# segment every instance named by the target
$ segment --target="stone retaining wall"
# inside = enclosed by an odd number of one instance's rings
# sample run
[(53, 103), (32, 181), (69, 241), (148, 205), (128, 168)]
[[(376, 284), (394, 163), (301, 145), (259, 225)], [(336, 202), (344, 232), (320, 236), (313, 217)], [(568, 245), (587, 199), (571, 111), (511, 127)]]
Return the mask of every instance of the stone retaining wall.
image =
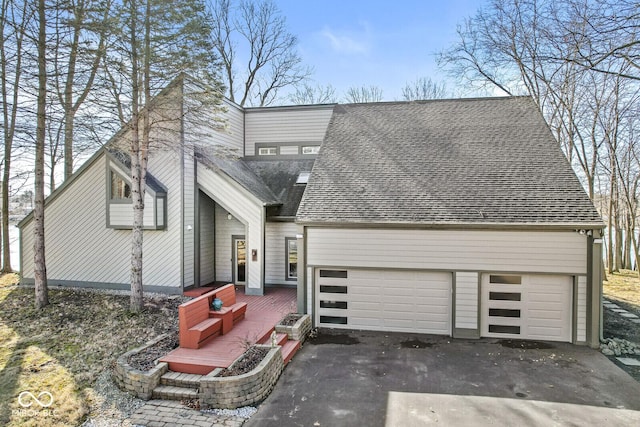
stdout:
[(200, 382), (199, 399), (202, 407), (222, 408), (233, 409), (240, 407), (252, 405), (263, 400), (268, 396), (275, 385), (284, 367), (284, 363), (280, 347), (273, 347), (262, 345), (256, 347), (268, 348), (269, 352), (258, 366), (248, 373), (236, 376), (224, 377), (215, 377), (221, 371), (217, 369), (202, 378)]
[(279, 324), (275, 326), (276, 332), (281, 333), (286, 333), (289, 340), (299, 340), (302, 344), (311, 331), (312, 325), (311, 318), (309, 314), (304, 314), (293, 326), (288, 326)]
[(113, 379), (120, 389), (127, 391), (142, 399), (147, 400), (151, 399), (153, 391), (160, 383), (161, 376), (168, 371), (168, 364), (163, 362), (157, 364), (154, 368), (149, 371), (141, 371), (130, 366), (127, 361), (130, 355), (138, 353), (144, 349), (155, 344), (170, 335), (164, 334), (140, 347), (123, 354), (118, 359), (113, 374)]

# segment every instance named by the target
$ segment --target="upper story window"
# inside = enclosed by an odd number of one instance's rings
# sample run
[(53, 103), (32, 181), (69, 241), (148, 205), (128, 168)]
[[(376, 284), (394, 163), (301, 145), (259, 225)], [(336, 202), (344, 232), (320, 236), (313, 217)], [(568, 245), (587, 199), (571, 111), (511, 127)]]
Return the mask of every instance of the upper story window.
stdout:
[[(118, 160), (108, 155), (105, 177), (105, 196), (107, 200), (106, 223), (106, 228), (125, 230), (133, 227), (132, 187), (128, 177), (126, 166), (121, 164)], [(167, 228), (167, 190), (148, 173), (145, 189), (143, 224), (145, 230), (163, 230)]]
[(314, 155), (319, 153), (320, 146), (315, 145), (313, 146), (303, 146), (302, 149), (302, 154), (305, 155)]
[(307, 184), (309, 180), (311, 172), (301, 172), (298, 176), (297, 181), (296, 179), (296, 184)]
[(273, 155), (277, 155), (277, 147), (260, 147), (258, 151), (258, 155), (262, 156)]
[(122, 200), (131, 199), (131, 188), (129, 184), (115, 172), (111, 170), (111, 200)]

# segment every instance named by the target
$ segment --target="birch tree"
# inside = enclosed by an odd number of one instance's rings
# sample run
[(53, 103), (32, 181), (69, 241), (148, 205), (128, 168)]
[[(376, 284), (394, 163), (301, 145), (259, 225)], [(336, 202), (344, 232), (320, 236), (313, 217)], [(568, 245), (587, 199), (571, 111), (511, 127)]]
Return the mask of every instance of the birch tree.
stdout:
[(35, 163), (35, 187), (34, 232), (34, 271), (36, 308), (41, 309), (49, 304), (45, 256), (44, 201), (44, 153), (46, 134), (47, 71), (46, 46), (47, 42), (46, 35), (46, 19), (45, 0), (39, 0), (37, 8), (38, 25), (37, 48), (38, 83), (37, 88), (37, 117)]
[(151, 116), (151, 101), (160, 89), (182, 73), (189, 72), (205, 83), (209, 83), (211, 93), (206, 94), (217, 102), (221, 91), (216, 72), (216, 60), (208, 36), (211, 30), (206, 19), (204, 3), (194, 0), (176, 3), (159, 0), (128, 0), (118, 9), (120, 31), (115, 34), (109, 44), (105, 72), (106, 80), (110, 83), (119, 116), (128, 129), (128, 149), (130, 158), (133, 223), (131, 241), (131, 264), (130, 271), (131, 293), (130, 310), (137, 313), (143, 309), (143, 229), (144, 203), (149, 155), (152, 146), (152, 132), (155, 124)]

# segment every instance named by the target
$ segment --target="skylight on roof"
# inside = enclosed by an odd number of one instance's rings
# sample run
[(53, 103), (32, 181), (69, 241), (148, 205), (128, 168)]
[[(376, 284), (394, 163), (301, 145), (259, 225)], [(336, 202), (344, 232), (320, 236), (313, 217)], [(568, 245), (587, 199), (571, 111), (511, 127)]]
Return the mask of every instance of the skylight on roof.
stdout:
[(307, 184), (311, 173), (309, 172), (301, 172), (298, 176), (297, 181), (296, 179), (296, 184)]

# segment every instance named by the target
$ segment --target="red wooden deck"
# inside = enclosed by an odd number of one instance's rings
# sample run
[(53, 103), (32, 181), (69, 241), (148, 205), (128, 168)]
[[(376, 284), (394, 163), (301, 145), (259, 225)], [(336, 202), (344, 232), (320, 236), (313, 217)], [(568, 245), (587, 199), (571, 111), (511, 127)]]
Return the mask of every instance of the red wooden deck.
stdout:
[(245, 351), (248, 344), (253, 344), (269, 337), (276, 323), (289, 313), (297, 311), (295, 288), (265, 288), (265, 296), (255, 296), (245, 295), (244, 290), (240, 287), (237, 293), (237, 302), (247, 302), (247, 308), (245, 318), (234, 325), (233, 329), (227, 334), (215, 337), (212, 341), (199, 349), (178, 348), (159, 360), (169, 364), (169, 369), (173, 371), (204, 375), (219, 367), (226, 368)]

